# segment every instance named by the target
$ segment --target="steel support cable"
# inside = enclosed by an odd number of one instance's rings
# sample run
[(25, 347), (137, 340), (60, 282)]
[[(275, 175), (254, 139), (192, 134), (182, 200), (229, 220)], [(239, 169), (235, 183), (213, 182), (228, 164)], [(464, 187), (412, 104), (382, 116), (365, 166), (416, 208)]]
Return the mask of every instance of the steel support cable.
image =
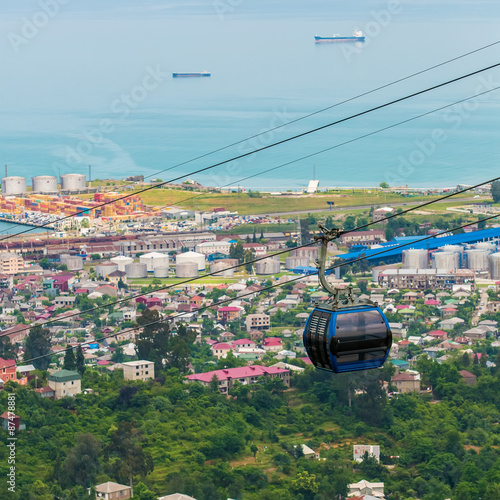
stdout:
[[(500, 66), (500, 62), (480, 69), (413, 93), (354, 114), (287, 138), (253, 150), (196, 170), (164, 182), (158, 183), (154, 185), (97, 205), (91, 208), (95, 210), (128, 198), (131, 196), (143, 193), (152, 190), (188, 176), (195, 175), (217, 167), (255, 154), (298, 139), (331, 127), (368, 114), (373, 112), (440, 88), (445, 87), (451, 84), (482, 73)], [(18, 232), (13, 235), (8, 235), (0, 238), (0, 242), (19, 235), (25, 234), (37, 229), (50, 226), (52, 224), (63, 221), (88, 212), (89, 208), (85, 209), (44, 224)]]

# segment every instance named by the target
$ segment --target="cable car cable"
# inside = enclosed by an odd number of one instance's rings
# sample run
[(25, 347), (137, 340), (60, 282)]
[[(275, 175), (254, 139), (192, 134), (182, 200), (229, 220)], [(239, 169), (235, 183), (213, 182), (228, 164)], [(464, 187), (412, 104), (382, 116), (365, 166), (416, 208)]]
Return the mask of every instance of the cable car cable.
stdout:
[[(397, 247), (402, 247), (412, 245), (425, 240), (434, 238), (450, 232), (465, 228), (465, 227), (497, 218), (499, 215), (493, 215), (474, 222), (463, 224), (454, 228), (443, 231), (434, 235), (430, 235), (421, 239), (399, 245)], [(175, 316), (171, 316), (166, 318), (162, 318), (156, 321), (147, 324), (129, 328), (123, 331), (108, 336), (107, 339), (115, 337), (120, 334), (131, 332), (148, 326), (152, 326), (167, 321), (171, 321), (188, 314), (187, 312), (181, 312)], [(25, 360), (22, 361), (26, 363), (65, 352), (70, 349), (63, 349), (61, 350)], [(328, 268), (329, 271), (366, 259), (364, 256), (350, 261), (341, 263)], [(233, 301), (233, 297), (203, 307), (197, 310), (197, 312), (203, 311), (207, 309)], [(309, 276), (317, 275), (319, 272), (314, 272), (309, 275), (290, 279), (285, 283), (290, 283), (302, 280)], [(260, 290), (259, 293), (275, 288), (282, 285), (282, 283), (271, 285)], [(391, 251), (396, 247), (392, 247), (373, 255), (380, 255)], [(240, 295), (240, 297), (245, 297), (256, 293), (252, 291), (246, 294)], [(79, 343), (79, 345), (87, 345), (96, 341), (89, 341), (87, 342)], [(11, 367), (16, 365), (11, 365), (5, 368)]]
[[(500, 175), (499, 177), (488, 180), (441, 197), (409, 208), (376, 221), (345, 231), (341, 231), (341, 235), (352, 233), (364, 228), (377, 224), (383, 223), (385, 221), (397, 216), (401, 216), (418, 209), (443, 200), (472, 190), (500, 179)], [(273, 254), (264, 256), (226, 268), (224, 271), (237, 269), (248, 264), (252, 264), (271, 257), (284, 254), (299, 249), (316, 245), (316, 240), (302, 245), (277, 252)], [(69, 318), (92, 312), (101, 309), (130, 301), (148, 294), (141, 293), (94, 307), (83, 311), (66, 315), (65, 318)], [(186, 284), (194, 282), (201, 279), (219, 274), (221, 271), (219, 270), (173, 284), (158, 288), (151, 293), (163, 291)], [(29, 325), (15, 332), (18, 333), (25, 331), (37, 326), (43, 327), (61, 321), (55, 318), (54, 319), (41, 323)], [(10, 334), (2, 333), (0, 338)], [(358, 261), (349, 261), (348, 264), (353, 263)], [(335, 269), (333, 268), (327, 270)]]
[(149, 178), (174, 169), (230, 148), (269, 133), (280, 129), (308, 118), (353, 101), (407, 80), (468, 56), (496, 45), (500, 43), (500, 41), (496, 41), (463, 54), (403, 77), (368, 91), (362, 93), (321, 109), (289, 121), (281, 125), (271, 128), (259, 133), (238, 141), (190, 159), (147, 176), (144, 178)]
[(87, 208), (44, 224), (21, 231), (13, 235), (8, 235), (0, 238), (0, 242), (10, 238), (31, 232), (36, 229), (50, 226), (52, 224), (66, 220), (87, 212), (90, 210), (95, 210), (128, 198), (131, 196), (143, 193), (192, 175), (198, 174), (217, 167), (258, 153), (312, 134), (331, 127), (368, 114), (373, 112), (440, 88), (441, 88), (500, 66), (500, 62), (480, 69), (413, 93), (407, 95), (402, 97), (340, 119), (281, 140), (253, 150), (196, 170), (164, 182), (158, 183), (130, 194), (102, 203), (91, 208)]

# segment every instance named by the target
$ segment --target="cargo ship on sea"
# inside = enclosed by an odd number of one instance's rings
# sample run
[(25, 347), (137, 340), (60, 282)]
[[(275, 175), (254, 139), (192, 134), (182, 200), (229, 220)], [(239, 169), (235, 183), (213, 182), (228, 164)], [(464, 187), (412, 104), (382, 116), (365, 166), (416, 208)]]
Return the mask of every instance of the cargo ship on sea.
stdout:
[(365, 42), (365, 37), (361, 31), (354, 31), (352, 36), (343, 36), (336, 34), (332, 36), (328, 37), (315, 36), (315, 43), (342, 42)]
[(210, 77), (212, 73), (205, 71), (201, 72), (183, 73), (174, 73), (172, 74), (173, 78), (179, 78), (198, 77)]

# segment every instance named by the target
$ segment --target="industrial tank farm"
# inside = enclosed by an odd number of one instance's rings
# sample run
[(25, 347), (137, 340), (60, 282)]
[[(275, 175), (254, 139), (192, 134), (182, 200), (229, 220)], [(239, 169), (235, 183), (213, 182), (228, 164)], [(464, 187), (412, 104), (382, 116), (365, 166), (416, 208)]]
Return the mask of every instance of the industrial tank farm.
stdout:
[(146, 264), (140, 263), (130, 263), (132, 264), (127, 264), (125, 267), (125, 271), (127, 274), (127, 278), (146, 278), (148, 274), (147, 273), (147, 268)]
[(198, 264), (194, 262), (176, 262), (176, 276), (180, 278), (191, 278), (198, 277)]

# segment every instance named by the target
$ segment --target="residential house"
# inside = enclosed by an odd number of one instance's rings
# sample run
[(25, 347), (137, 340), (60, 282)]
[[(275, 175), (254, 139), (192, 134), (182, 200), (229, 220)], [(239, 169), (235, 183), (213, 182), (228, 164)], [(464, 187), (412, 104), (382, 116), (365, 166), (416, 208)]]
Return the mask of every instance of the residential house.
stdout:
[(57, 372), (53, 373), (48, 376), (48, 384), (50, 388), (54, 390), (55, 395), (55, 399), (60, 399), (68, 396), (72, 397), (81, 392), (81, 377), (78, 372), (69, 370), (62, 370)]
[(164, 496), (158, 498), (158, 500), (196, 500), (196, 499), (190, 496), (184, 494), (174, 493), (176, 494), (172, 494)]
[(267, 253), (267, 249), (265, 244), (255, 243), (244, 243), (243, 246), (244, 250), (250, 250), (254, 253), (256, 257), (260, 257), (266, 255)]
[(384, 499), (384, 482), (374, 482), (372, 483), (366, 480), (362, 480), (357, 483), (353, 483), (348, 485), (348, 497), (354, 496), (371, 495), (377, 498)]
[(477, 376), (472, 373), (466, 370), (460, 370), (459, 372), (463, 379), (466, 385), (473, 386), (475, 386), (477, 382)]
[(294, 448), (297, 448), (297, 446), (301, 447), (304, 458), (309, 459), (319, 459), (319, 453), (317, 453), (312, 449), (306, 445), (305, 444), (301, 444), (301, 445), (295, 445)]
[(376, 459), (377, 462), (380, 462), (380, 445), (353, 445), (353, 459), (357, 462), (362, 462), (365, 453), (368, 453), (368, 455)]
[(55, 390), (53, 389), (49, 386), (39, 388), (35, 389), (35, 391), (40, 397), (45, 398), (55, 398)]
[(26, 428), (25, 424), (21, 423), (21, 417), (20, 417), (12, 412), (5, 411), (0, 417), (2, 421), (2, 427), (5, 431), (14, 430), (20, 431)]
[(13, 359), (6, 359), (0, 358), (0, 380), (2, 384), (8, 381), (13, 381), (18, 382), (17, 376), (17, 372), (16, 361)]
[(154, 362), (149, 361), (145, 360), (139, 360), (137, 361), (123, 362), (121, 364), (123, 368), (124, 379), (133, 381), (140, 380), (145, 381), (149, 379), (154, 379)]
[(128, 283), (127, 282), (127, 273), (123, 271), (117, 270), (107, 274), (107, 276), (110, 282), (111, 283), (117, 286), (119, 286), (118, 285), (120, 281), (124, 284)]
[(429, 331), (427, 335), (432, 337), (433, 339), (443, 341), (443, 340), (447, 340), (447, 333), (446, 331), (438, 330)]
[(404, 294), (402, 300), (408, 302), (412, 303), (410, 304), (415, 304), (418, 299), (421, 298), (421, 294), (420, 293), (412, 292), (408, 292)]
[(227, 356), (228, 352), (234, 350), (235, 348), (231, 344), (227, 343), (217, 343), (213, 345), (210, 347), (213, 356), (218, 358), (219, 359), (224, 358)]
[(243, 348), (255, 348), (256, 345), (254, 341), (247, 339), (239, 339), (231, 341), (231, 345), (238, 349)]
[(0, 273), (8, 275), (13, 275), (23, 270), (24, 268), (24, 263), (23, 258), (19, 255), (7, 252), (0, 252)]
[(250, 314), (245, 318), (245, 322), (248, 333), (254, 330), (268, 330), (270, 327), (270, 319), (269, 315), (262, 313), (258, 314)]
[(471, 339), (472, 340), (485, 340), (487, 336), (487, 330), (479, 327), (475, 327), (465, 331), (462, 336), (464, 336)]
[(250, 339), (254, 341), (262, 339), (264, 335), (262, 331), (257, 330), (253, 330), (247, 333), (249, 334)]
[(132, 487), (124, 485), (119, 484), (114, 482), (107, 482), (98, 485), (95, 487), (96, 495), (96, 499), (111, 500), (125, 500), (129, 499), (133, 497), (133, 492)]
[(396, 386), (398, 392), (402, 393), (415, 392), (420, 392), (420, 373), (409, 371), (400, 373), (391, 377), (391, 384)]
[(443, 330), (445, 330), (449, 331), (454, 329), (455, 325), (462, 325), (466, 322), (462, 319), (457, 317), (453, 317), (451, 318), (445, 319), (439, 323), (439, 327)]
[(218, 341), (221, 342), (229, 342), (233, 340), (235, 336), (234, 334), (228, 331), (223, 331), (218, 337)]
[(276, 352), (281, 351), (283, 347), (282, 345), (282, 341), (280, 338), (276, 337), (272, 337), (268, 338), (265, 338), (262, 342), (262, 348), (267, 351)]
[(282, 380), (285, 385), (289, 386), (290, 380), (290, 371), (278, 368), (270, 367), (266, 367), (257, 365), (220, 370), (212, 371), (204, 373), (193, 374), (186, 376), (186, 382), (198, 382), (205, 386), (209, 386), (215, 376), (219, 382), (219, 389), (222, 394), (227, 394), (232, 385), (237, 381), (244, 385), (249, 385), (254, 384), (265, 378), (278, 378)]
[(54, 299), (54, 304), (57, 308), (66, 307), (70, 307), (74, 306), (75, 301), (77, 297), (71, 296), (59, 296)]
[(231, 321), (237, 320), (241, 317), (242, 313), (242, 309), (238, 307), (226, 306), (220, 307), (217, 311), (217, 320), (226, 322)]

